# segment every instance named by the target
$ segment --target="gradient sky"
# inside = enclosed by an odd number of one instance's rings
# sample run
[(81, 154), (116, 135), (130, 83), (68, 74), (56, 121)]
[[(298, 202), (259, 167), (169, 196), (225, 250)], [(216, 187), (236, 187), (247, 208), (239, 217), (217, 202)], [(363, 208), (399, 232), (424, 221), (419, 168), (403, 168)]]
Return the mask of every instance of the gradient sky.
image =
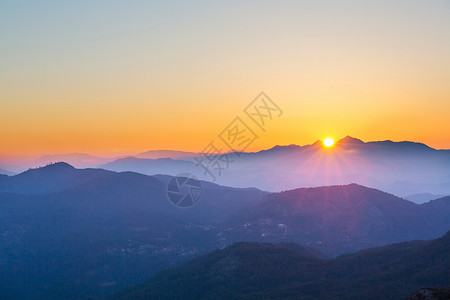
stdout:
[(276, 144), (309, 144), (326, 136), (342, 137), (349, 134), (364, 140), (409, 140), (423, 142), (435, 148), (450, 148), (450, 0), (416, 1), (225, 1), (54, 1), (0, 1), (0, 155), (38, 155), (52, 153), (85, 152), (104, 155), (159, 149), (172, 149), (200, 151), (237, 116), (242, 116), (242, 109), (261, 91), (265, 91), (284, 111), (283, 117), (273, 121), (249, 150), (268, 148)]

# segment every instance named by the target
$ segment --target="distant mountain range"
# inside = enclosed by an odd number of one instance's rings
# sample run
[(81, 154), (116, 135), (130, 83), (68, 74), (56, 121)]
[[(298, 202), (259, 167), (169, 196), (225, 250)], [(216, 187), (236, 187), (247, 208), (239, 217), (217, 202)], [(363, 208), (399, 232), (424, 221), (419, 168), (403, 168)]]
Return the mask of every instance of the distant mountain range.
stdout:
[[(281, 244), (253, 243), (238, 243), (221, 250), (217, 250), (197, 258), (190, 262), (162, 272), (145, 282), (117, 293), (108, 299), (118, 300), (161, 299), (299, 299), (375, 299), (404, 299), (423, 287), (450, 287), (450, 231), (442, 237), (436, 240), (407, 242), (378, 248), (374, 248), (328, 260), (305, 248)], [(433, 289), (443, 295), (448, 292), (444, 290)]]
[(276, 191), (285, 190), (302, 187), (333, 185), (356, 183), (389, 192), (399, 196), (404, 196), (420, 193), (426, 193), (450, 195), (450, 150), (435, 150), (421, 143), (384, 141), (364, 143), (360, 140), (350, 137), (339, 140), (332, 148), (324, 148), (320, 141), (308, 146), (278, 146), (268, 150), (256, 153), (242, 154), (235, 165), (219, 179), (219, 183), (231, 186), (254, 186), (265, 190)]
[[(394, 142), (388, 141), (364, 143), (360, 140), (347, 136), (337, 142), (335, 146), (328, 149), (323, 147), (322, 143), (318, 141), (311, 145), (303, 146), (292, 145), (286, 146), (276, 146), (270, 149), (252, 153), (231, 153), (227, 156), (232, 163), (212, 166), (209, 170), (214, 177), (205, 171), (197, 162), (206, 158), (199, 155), (196, 160), (192, 157), (196, 154), (190, 153), (187, 158), (180, 155), (174, 156), (172, 160), (153, 160), (134, 158), (120, 159), (99, 167), (116, 171), (134, 171), (149, 175), (160, 174), (168, 174), (172, 175), (183, 170), (205, 180), (217, 180), (218, 184), (237, 187), (245, 187), (252, 186), (263, 190), (276, 191), (291, 189), (301, 186), (306, 187), (355, 183), (383, 190), (402, 197), (420, 194), (450, 195), (450, 150), (435, 150), (423, 144), (410, 142)], [(419, 203), (425, 202), (422, 197), (411, 197)], [(223, 167), (220, 173), (213, 168)]]
[(436, 195), (428, 193), (418, 193), (420, 194), (416, 194), (405, 196), (404, 198), (412, 202), (420, 204), (444, 197), (444, 195)]
[(325, 148), (320, 140), (305, 146), (292, 145), (286, 146), (276, 146), (270, 149), (251, 153), (231, 153), (227, 155), (231, 163), (211, 166), (209, 169), (215, 178), (209, 174), (198, 164), (198, 160), (205, 159), (204, 154), (199, 153), (169, 150), (153, 150), (129, 156), (106, 158), (77, 153), (45, 156), (34, 162), (27, 162), (19, 166), (8, 166), (12, 170), (24, 169), (26, 167), (37, 167), (60, 161), (64, 161), (78, 167), (102, 168), (114, 171), (131, 171), (149, 175), (161, 174), (170, 175), (177, 173), (191, 173), (204, 180), (211, 181), (215, 179), (218, 184), (236, 187), (253, 187), (273, 192), (303, 187), (338, 185), (356, 183), (385, 191), (401, 197), (408, 197), (419, 204), (433, 199), (429, 197), (413, 196), (419, 194), (450, 195), (450, 150), (437, 150), (420, 143), (383, 141), (367, 142), (348, 136), (338, 141), (332, 148)]
[[(110, 163), (114, 161), (127, 158), (156, 159), (170, 158), (173, 159), (191, 159), (189, 158), (200, 156), (202, 153), (198, 153), (170, 150), (151, 150), (149, 151), (131, 155), (123, 155), (111, 157), (106, 157), (96, 156), (84, 153), (51, 154), (42, 156), (37, 159), (26, 158), (20, 159), (16, 157), (13, 161), (10, 161), (6, 158), (0, 160), (0, 163), (17, 173), (19, 173), (31, 168), (38, 168), (59, 162), (65, 162), (78, 168), (97, 168), (102, 165)], [(14, 175), (10, 174), (4, 173), (7, 175)]]
[(328, 256), (357, 251), (364, 248), (408, 240), (437, 238), (450, 228), (450, 196), (419, 205), (376, 190), (353, 184), (349, 185), (300, 189), (278, 193), (267, 193), (254, 188), (230, 188), (203, 181), (203, 196), (196, 205), (188, 209), (175, 208), (167, 199), (167, 185), (171, 177), (166, 175), (148, 176), (131, 172), (116, 172), (97, 169), (77, 169), (65, 163), (58, 163), (10, 177), (0, 177), (0, 284), (0, 298), (13, 299), (77, 299), (104, 295), (139, 282), (161, 270), (218, 248), (222, 248), (237, 242), (248, 241), (285, 243), (294, 242), (318, 249)]
[(15, 175), (14, 173), (6, 170), (0, 169), (0, 175), (5, 175), (10, 176)]
[(98, 166), (100, 168), (117, 172), (130, 171), (137, 172), (142, 174), (151, 175), (161, 174), (174, 176), (181, 173), (198, 173), (198, 168), (194, 162), (183, 160), (177, 160), (170, 158), (163, 158), (153, 159), (130, 157), (125, 157), (106, 164)]
[(152, 150), (144, 152), (143, 152), (136, 155), (134, 156), (138, 158), (155, 159), (167, 158), (178, 159), (183, 159), (197, 157), (201, 155), (201, 153), (191, 152), (182, 151), (170, 150)]

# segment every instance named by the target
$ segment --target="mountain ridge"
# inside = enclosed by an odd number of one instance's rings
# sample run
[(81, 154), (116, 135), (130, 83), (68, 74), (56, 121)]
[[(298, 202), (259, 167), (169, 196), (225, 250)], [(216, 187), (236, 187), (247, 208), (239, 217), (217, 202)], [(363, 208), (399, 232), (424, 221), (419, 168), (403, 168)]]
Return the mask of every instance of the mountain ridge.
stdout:
[(295, 299), (399, 299), (407, 297), (422, 286), (450, 286), (450, 231), (436, 240), (422, 241), (413, 241), (365, 250), (352, 254), (348, 254), (329, 260), (306, 256), (291, 249), (284, 249), (275, 244), (237, 243), (221, 250), (216, 250), (179, 266), (160, 272), (148, 280), (113, 295), (107, 299), (125, 300), (130, 299), (138, 300), (151, 298), (164, 299), (268, 299), (276, 298)]
[(392, 193), (401, 197), (423, 193), (442, 195), (450, 194), (450, 173), (445, 171), (450, 168), (450, 150), (437, 150), (420, 143), (383, 141), (375, 142), (364, 142), (356, 138), (347, 136), (337, 141), (331, 148), (325, 148), (320, 140), (311, 145), (299, 146), (294, 144), (283, 146), (277, 145), (269, 149), (253, 152), (226, 153), (231, 163), (209, 166), (209, 174), (199, 162), (206, 160), (202, 155), (168, 161), (152, 161), (138, 158), (131, 161), (116, 160), (100, 167), (116, 171), (134, 171), (149, 175), (161, 174), (174, 175), (181, 173), (190, 173), (201, 179), (210, 180), (215, 180), (222, 185), (237, 187), (255, 186), (260, 189), (274, 192), (282, 190), (288, 190), (303, 186), (326, 186), (343, 184), (356, 183)]

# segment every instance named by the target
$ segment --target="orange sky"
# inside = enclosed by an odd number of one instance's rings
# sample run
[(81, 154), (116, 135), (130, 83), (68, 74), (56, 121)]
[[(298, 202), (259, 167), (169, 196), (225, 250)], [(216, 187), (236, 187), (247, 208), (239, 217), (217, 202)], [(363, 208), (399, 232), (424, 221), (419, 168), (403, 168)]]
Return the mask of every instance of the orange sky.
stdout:
[(450, 148), (450, 4), (445, 1), (410, 1), (383, 1), (371, 4), (362, 4), (357, 1), (345, 1), (338, 5), (331, 0), (325, 5), (296, 1), (232, 3), (143, 3), (132, 5), (114, 1), (93, 4), (44, 2), (39, 5), (31, 2), (0, 4), (0, 30), (3, 41), (0, 51), (0, 155), (40, 155), (50, 153), (85, 152), (104, 155), (138, 152), (153, 149), (172, 149), (200, 151), (212, 140), (237, 116), (245, 116), (242, 110), (263, 90), (285, 111), (281, 117), (269, 123), (266, 132), (255, 130), (260, 137), (248, 150), (267, 148), (277, 144), (309, 144), (328, 135), (338, 138), (349, 135), (365, 140), (408, 140), (422, 142), (436, 148)]

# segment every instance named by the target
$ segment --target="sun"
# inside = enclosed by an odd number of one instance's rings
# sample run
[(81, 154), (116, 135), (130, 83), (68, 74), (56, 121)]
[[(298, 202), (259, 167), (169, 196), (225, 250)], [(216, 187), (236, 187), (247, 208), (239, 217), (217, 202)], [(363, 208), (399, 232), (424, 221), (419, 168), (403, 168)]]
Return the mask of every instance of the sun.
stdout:
[(325, 147), (329, 147), (333, 146), (335, 142), (333, 138), (332, 137), (328, 137), (324, 139), (323, 142), (323, 143)]

